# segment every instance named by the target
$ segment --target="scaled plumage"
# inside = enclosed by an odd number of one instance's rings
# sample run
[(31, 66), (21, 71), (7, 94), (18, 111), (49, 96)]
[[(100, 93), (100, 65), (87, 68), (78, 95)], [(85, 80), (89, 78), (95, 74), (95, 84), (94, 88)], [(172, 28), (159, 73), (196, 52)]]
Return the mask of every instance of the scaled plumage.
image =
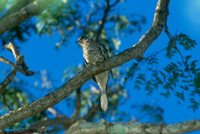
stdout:
[[(79, 37), (77, 42), (78, 42), (83, 49), (83, 56), (85, 60), (86, 64), (94, 64), (99, 61), (103, 61), (105, 60), (109, 57), (108, 52), (104, 45), (101, 44), (85, 37)], [(98, 85), (100, 89), (101, 95), (100, 99), (101, 103), (101, 108), (105, 111), (107, 110), (108, 106), (108, 101), (106, 91), (107, 87), (107, 83), (109, 79), (109, 71), (106, 71), (97, 75), (95, 75), (95, 81)]]

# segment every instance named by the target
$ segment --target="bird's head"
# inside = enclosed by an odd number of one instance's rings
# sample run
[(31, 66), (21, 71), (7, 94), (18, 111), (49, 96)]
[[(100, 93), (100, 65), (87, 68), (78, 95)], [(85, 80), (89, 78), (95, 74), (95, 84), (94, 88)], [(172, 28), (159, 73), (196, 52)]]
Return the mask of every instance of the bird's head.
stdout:
[(80, 36), (76, 42), (77, 43), (82, 47), (85, 47), (89, 45), (94, 44), (93, 42), (95, 42), (93, 40), (87, 37), (83, 36), (81, 36), (81, 38)]
[(79, 37), (76, 43), (78, 43), (81, 47), (82, 45), (82, 47), (90, 41), (90, 39), (84, 36), (80, 36), (82, 37)]

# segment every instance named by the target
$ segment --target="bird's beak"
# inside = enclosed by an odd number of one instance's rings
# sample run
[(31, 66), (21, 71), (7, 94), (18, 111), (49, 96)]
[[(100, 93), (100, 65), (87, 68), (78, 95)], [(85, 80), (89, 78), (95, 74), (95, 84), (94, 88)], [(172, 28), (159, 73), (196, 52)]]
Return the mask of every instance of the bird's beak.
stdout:
[(78, 40), (74, 43), (79, 44), (79, 41)]

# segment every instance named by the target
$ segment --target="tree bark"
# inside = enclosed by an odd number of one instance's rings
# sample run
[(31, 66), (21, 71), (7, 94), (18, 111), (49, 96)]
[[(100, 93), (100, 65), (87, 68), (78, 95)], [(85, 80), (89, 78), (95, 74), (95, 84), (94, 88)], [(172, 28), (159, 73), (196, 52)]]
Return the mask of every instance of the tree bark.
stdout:
[(53, 0), (34, 0), (34, 1), (22, 8), (20, 10), (13, 13), (10, 11), (5, 17), (1, 18), (0, 23), (0, 35), (5, 32), (20, 24), (22, 22), (31, 17), (40, 13), (41, 12), (52, 3), (53, 3)]
[(165, 124), (144, 124), (136, 122), (118, 123), (110, 123), (103, 121), (102, 121), (98, 123), (91, 123), (81, 120), (72, 125), (66, 132), (66, 133), (73, 134), (180, 134), (193, 131), (198, 130), (200, 129), (200, 120), (196, 121), (190, 121), (174, 124), (167, 125)]

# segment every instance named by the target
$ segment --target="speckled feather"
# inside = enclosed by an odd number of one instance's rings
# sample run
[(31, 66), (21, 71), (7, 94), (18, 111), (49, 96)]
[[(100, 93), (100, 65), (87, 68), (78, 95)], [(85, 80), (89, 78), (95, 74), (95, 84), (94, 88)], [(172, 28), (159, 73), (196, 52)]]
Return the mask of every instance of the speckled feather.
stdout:
[[(104, 45), (101, 44), (89, 39), (84, 37), (80, 37), (78, 40), (78, 42), (83, 49), (83, 56), (85, 60), (87, 66), (89, 64), (94, 64), (99, 61), (103, 61), (107, 59), (109, 56), (108, 52)], [(109, 71), (106, 71), (97, 75), (95, 75), (94, 80), (98, 85), (100, 89), (101, 93), (100, 102), (101, 100), (101, 106), (104, 111), (106, 111), (108, 107), (108, 102), (106, 92), (107, 88), (107, 84), (109, 77)]]

